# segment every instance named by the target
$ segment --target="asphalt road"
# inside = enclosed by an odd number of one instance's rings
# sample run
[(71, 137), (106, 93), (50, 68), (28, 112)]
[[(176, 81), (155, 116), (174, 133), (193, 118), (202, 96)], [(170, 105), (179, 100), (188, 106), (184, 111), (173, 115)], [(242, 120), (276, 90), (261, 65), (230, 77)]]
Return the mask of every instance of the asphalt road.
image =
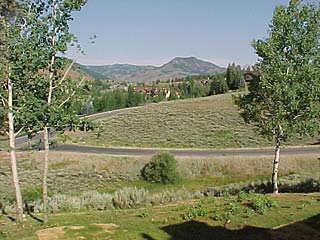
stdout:
[[(64, 152), (92, 153), (101, 154), (117, 155), (136, 156), (153, 155), (162, 150), (160, 149), (127, 148), (107, 147), (108, 148), (90, 146), (70, 145), (63, 144), (58, 146), (53, 150)], [(187, 149), (166, 149), (165, 151), (172, 153), (176, 156), (193, 157), (225, 156), (252, 156), (273, 155), (274, 153), (273, 149), (241, 149), (219, 150), (203, 150), (195, 149), (197, 150)], [(280, 151), (282, 155), (320, 154), (320, 148), (317, 146), (310, 146), (306, 147), (299, 147), (285, 148)], [(126, 112), (131, 109), (141, 107), (135, 107), (131, 108), (128, 108), (99, 113), (85, 116), (82, 117), (93, 121), (120, 114)], [(16, 144), (17, 148), (22, 148), (28, 144), (28, 140), (27, 135), (16, 137)], [(35, 143), (39, 142), (42, 137), (42, 131), (39, 134), (32, 138), (31, 142)], [(55, 134), (53, 131), (51, 134), (51, 139)], [(3, 142), (6, 140), (1, 140), (0, 143)]]
[[(69, 152), (87, 153), (104, 154), (114, 155), (137, 156), (153, 155), (156, 153), (164, 150), (158, 149), (123, 148), (109, 147), (106, 148), (102, 147), (84, 146), (74, 145), (59, 145), (54, 151)], [(241, 149), (219, 150), (204, 150), (196, 149), (198, 150), (186, 149), (166, 149), (165, 151), (169, 152), (176, 156), (191, 157), (198, 157), (221, 156), (256, 156), (273, 155), (274, 153), (273, 149)], [(286, 148), (282, 149), (281, 154), (284, 155), (295, 155), (318, 154), (320, 155), (320, 148), (316, 146), (310, 147), (302, 147)]]

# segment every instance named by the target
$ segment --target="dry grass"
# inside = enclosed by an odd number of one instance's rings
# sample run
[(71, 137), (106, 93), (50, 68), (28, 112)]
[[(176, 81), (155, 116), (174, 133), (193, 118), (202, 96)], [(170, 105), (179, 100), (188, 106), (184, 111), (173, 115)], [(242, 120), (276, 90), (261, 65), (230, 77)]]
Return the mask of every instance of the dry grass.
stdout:
[[(250, 157), (221, 157), (199, 158), (177, 158), (179, 169), (184, 180), (180, 183), (176, 185), (164, 186), (160, 185), (148, 184), (139, 180), (140, 170), (151, 159), (148, 157), (116, 157), (98, 154), (91, 154), (69, 153), (52, 152), (50, 156), (49, 176), (48, 180), (50, 192), (54, 193), (77, 194), (92, 190), (96, 190), (104, 192), (113, 192), (120, 188), (137, 186), (145, 188), (153, 192), (164, 191), (167, 187), (171, 190), (185, 187), (190, 190), (200, 190), (205, 188), (246, 181), (269, 178), (272, 170), (272, 156)], [(41, 188), (42, 165), (43, 153), (19, 153), (18, 158), (19, 176), (23, 189), (32, 188)], [(280, 166), (280, 176), (292, 174), (310, 174), (320, 172), (320, 162), (317, 155), (300, 155), (295, 157), (289, 156), (282, 156)], [(11, 192), (11, 182), (10, 161), (7, 154), (2, 153), (0, 156), (0, 172), (4, 173), (8, 176), (0, 175), (0, 191), (5, 193)]]
[[(233, 103), (231, 94), (226, 94), (202, 98), (163, 102), (156, 104), (148, 105), (142, 108), (129, 110), (128, 112), (107, 118), (101, 121), (103, 126), (103, 131), (97, 139), (97, 131), (84, 134), (79, 132), (70, 134), (71, 138), (71, 142), (89, 145), (108, 146), (125, 146), (148, 147), (190, 148), (230, 148), (271, 146), (270, 142), (258, 135), (255, 128), (246, 124), (241, 117), (237, 108)], [(311, 139), (302, 139), (296, 136), (290, 144), (305, 144), (311, 141)]]

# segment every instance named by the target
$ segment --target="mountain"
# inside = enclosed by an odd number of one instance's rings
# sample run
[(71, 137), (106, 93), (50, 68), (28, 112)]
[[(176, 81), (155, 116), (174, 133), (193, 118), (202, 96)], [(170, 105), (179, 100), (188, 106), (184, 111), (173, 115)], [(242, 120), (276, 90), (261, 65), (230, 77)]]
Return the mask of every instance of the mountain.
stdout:
[(123, 82), (150, 82), (158, 80), (165, 80), (179, 78), (183, 78), (189, 76), (214, 74), (224, 72), (225, 68), (220, 67), (210, 62), (203, 61), (194, 57), (188, 57), (186, 58), (178, 57), (165, 64), (159, 67), (151, 66), (141, 66), (126, 64), (119, 64), (100, 66), (93, 66), (79, 65), (79, 71), (88, 74), (94, 78), (99, 79), (113, 80)]

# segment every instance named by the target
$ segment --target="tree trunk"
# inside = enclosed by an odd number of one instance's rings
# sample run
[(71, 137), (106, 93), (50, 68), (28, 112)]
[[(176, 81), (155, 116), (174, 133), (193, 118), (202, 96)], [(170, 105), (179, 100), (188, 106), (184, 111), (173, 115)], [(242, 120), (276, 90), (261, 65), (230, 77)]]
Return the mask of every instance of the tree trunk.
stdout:
[(18, 222), (22, 221), (23, 217), (23, 206), (22, 197), (18, 176), (16, 157), (15, 140), (14, 126), (13, 107), (13, 92), (12, 83), (10, 77), (8, 77), (8, 114), (9, 136), (9, 141), (11, 164), (13, 183), (15, 191), (16, 197), (16, 218)]
[(48, 221), (48, 216), (47, 197), (47, 176), (48, 172), (49, 154), (49, 134), (48, 127), (45, 127), (43, 132), (44, 146), (44, 158), (43, 177), (43, 196), (42, 194), (43, 200), (43, 219), (44, 223), (47, 223)]
[(275, 153), (273, 165), (272, 182), (273, 192), (274, 194), (278, 194), (278, 170), (280, 158), (280, 145), (281, 145), (280, 141), (277, 140), (276, 146), (275, 149)]

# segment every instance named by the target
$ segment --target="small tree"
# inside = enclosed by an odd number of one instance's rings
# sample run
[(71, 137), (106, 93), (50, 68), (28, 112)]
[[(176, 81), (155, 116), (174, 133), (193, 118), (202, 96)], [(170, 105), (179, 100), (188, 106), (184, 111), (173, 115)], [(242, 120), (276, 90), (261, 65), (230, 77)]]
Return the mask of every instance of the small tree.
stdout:
[(239, 89), (241, 82), (243, 79), (243, 71), (239, 65), (236, 66), (235, 63), (233, 63), (228, 65), (226, 75), (226, 81), (229, 89), (234, 90)]
[(261, 134), (273, 139), (275, 148), (275, 155), (273, 163), (272, 184), (274, 193), (278, 193), (278, 173), (280, 150), (281, 146), (287, 139), (295, 134), (313, 134), (319, 129), (320, 117), (320, 83), (319, 79), (320, 73), (320, 13), (319, 6), (308, 4), (302, 5), (300, 0), (291, 0), (288, 7), (276, 7), (274, 13), (270, 29), (269, 37), (263, 40), (254, 41), (253, 46), (260, 58), (256, 66), (260, 76), (250, 87), (249, 94), (236, 98), (236, 102), (243, 111), (242, 115), (247, 122), (252, 122), (258, 126)]
[[(30, 57), (30, 54), (22, 54), (21, 50), (21, 46), (25, 46), (26, 41), (20, 41), (22, 36), (25, 31), (25, 26), (21, 23), (25, 16), (22, 4), (18, 6), (15, 0), (0, 0), (0, 83), (0, 133), (6, 133), (9, 138), (9, 150), (11, 162), (12, 179), (15, 192), (16, 208), (16, 217), (17, 221), (21, 221), (23, 217), (23, 205), (18, 174), (16, 155), (15, 138), (20, 131), (19, 129), (17, 132), (15, 125), (15, 120), (18, 116), (17, 111), (19, 108), (21, 114), (23, 111), (23, 104), (21, 100), (26, 97), (25, 92), (19, 92), (19, 86), (24, 85), (24, 81), (27, 73), (29, 72), (29, 68), (24, 69), (26, 60)], [(20, 63), (19, 67), (20, 69), (17, 68), (18, 63)]]
[(69, 23), (72, 19), (71, 14), (74, 11), (79, 11), (86, 2), (86, 0), (49, 0), (45, 1), (29, 0), (25, 3), (28, 4), (28, 11), (37, 17), (33, 21), (35, 27), (28, 32), (27, 36), (31, 36), (29, 47), (34, 54), (34, 60), (31, 65), (38, 70), (33, 78), (33, 95), (29, 97), (26, 104), (33, 113), (18, 123), (28, 130), (28, 134), (31, 135), (39, 130), (43, 130), (43, 141), (45, 150), (43, 172), (43, 200), (44, 222), (48, 222), (47, 203), (47, 179), (49, 155), (49, 129), (60, 130), (68, 128), (81, 127), (88, 128), (87, 124), (83, 125), (69, 103), (77, 96), (78, 89), (84, 84), (84, 79), (80, 79), (74, 80), (68, 77), (68, 73), (74, 64), (68, 60), (61, 57), (68, 49), (68, 45), (76, 42), (75, 38), (69, 31)]
[(152, 157), (151, 162), (147, 163), (143, 168), (141, 171), (141, 177), (145, 180), (151, 182), (167, 184), (177, 182), (180, 178), (179, 174), (177, 171), (177, 163), (173, 155), (169, 153), (163, 152), (157, 154)]
[(211, 83), (210, 84), (210, 95), (222, 94), (227, 92), (228, 90), (228, 86), (226, 82), (226, 81), (222, 75), (217, 75), (219, 76), (214, 76), (214, 77)]

